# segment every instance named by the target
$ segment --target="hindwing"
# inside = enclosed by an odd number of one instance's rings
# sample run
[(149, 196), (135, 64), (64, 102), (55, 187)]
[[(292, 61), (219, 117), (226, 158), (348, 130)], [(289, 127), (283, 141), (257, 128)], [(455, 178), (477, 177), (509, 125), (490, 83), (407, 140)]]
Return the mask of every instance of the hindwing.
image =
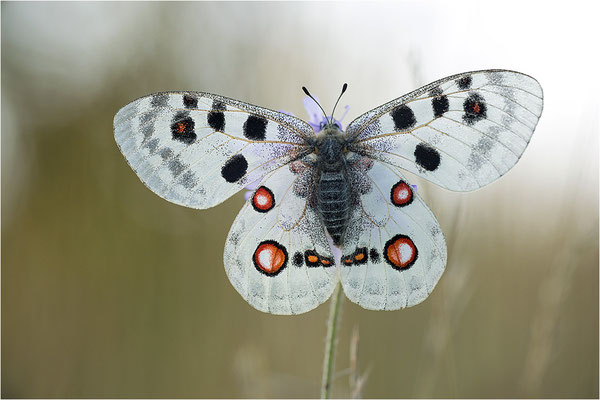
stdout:
[(343, 239), (344, 244), (342, 257), (340, 261), (340, 276), (347, 298), (367, 309), (384, 310), (394, 310), (415, 305), (424, 300), (432, 291), (444, 270), (446, 262), (446, 246), (442, 231), (434, 215), (406, 179), (393, 167), (365, 157), (361, 162), (354, 164), (362, 166), (360, 170), (351, 170), (351, 183), (353, 187), (360, 188), (360, 204), (353, 208), (349, 224)]
[(232, 284), (247, 302), (259, 310), (276, 314), (298, 314), (311, 310), (329, 298), (338, 280), (335, 262), (323, 226), (310, 204), (313, 174), (314, 170), (300, 160), (280, 168), (267, 175), (245, 204), (232, 225), (225, 247), (224, 261), (226, 272)]

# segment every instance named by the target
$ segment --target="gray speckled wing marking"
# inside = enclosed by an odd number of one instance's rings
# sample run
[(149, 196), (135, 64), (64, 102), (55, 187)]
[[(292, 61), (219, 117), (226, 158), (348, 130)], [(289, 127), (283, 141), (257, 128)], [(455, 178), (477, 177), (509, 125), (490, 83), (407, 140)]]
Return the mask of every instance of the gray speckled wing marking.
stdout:
[(392, 166), (365, 158), (361, 171), (353, 172), (352, 185), (361, 187), (360, 204), (353, 208), (349, 225), (343, 238), (344, 248), (340, 265), (340, 276), (346, 296), (352, 301), (367, 309), (382, 310), (395, 310), (415, 305), (423, 301), (433, 290), (445, 269), (447, 252), (443, 233), (434, 215), (424, 202), (413, 190), (402, 175)]
[(507, 172), (520, 158), (528, 143), (542, 112), (543, 94), (539, 83), (530, 76), (517, 72), (502, 70), (488, 70), (459, 74), (439, 80), (363, 114), (349, 125), (347, 132), (354, 141), (352, 150), (414, 173), (444, 188), (457, 191), (471, 191), (492, 182)]
[(174, 203), (200, 209), (208, 208), (220, 203), (249, 184), (262, 178), (269, 172), (306, 153), (305, 140), (315, 135), (310, 126), (298, 118), (217, 95), (197, 92), (166, 92), (142, 97), (123, 107), (114, 117), (114, 131), (116, 142), (130, 165), (144, 183), (158, 195)]

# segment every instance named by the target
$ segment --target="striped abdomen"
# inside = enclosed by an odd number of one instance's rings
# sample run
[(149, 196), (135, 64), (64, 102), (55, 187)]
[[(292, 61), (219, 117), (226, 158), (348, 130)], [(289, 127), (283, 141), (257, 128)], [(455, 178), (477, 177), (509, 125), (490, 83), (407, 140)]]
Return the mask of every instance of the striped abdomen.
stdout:
[(339, 245), (348, 221), (350, 196), (345, 169), (337, 171), (321, 171), (318, 182), (317, 193), (317, 208), (322, 218), (322, 222), (331, 236), (335, 244)]

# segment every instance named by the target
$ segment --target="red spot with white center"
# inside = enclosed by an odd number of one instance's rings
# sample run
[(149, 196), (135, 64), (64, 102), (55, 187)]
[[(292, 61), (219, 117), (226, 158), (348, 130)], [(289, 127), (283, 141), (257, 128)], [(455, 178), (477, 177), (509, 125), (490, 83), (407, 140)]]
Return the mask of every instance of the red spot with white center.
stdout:
[(392, 204), (398, 207), (402, 207), (410, 204), (413, 200), (413, 192), (411, 187), (405, 181), (400, 181), (394, 185), (391, 190), (391, 196), (390, 194)]
[(287, 252), (285, 247), (274, 241), (264, 241), (259, 244), (253, 256), (253, 262), (258, 271), (271, 276), (276, 275), (284, 269), (287, 263)]
[(396, 235), (386, 243), (384, 250), (384, 256), (387, 262), (395, 269), (404, 270), (412, 266), (415, 262), (418, 256), (418, 251), (412, 240), (407, 235)]
[(275, 205), (275, 200), (272, 191), (264, 186), (262, 186), (257, 189), (252, 198), (252, 205), (255, 210), (259, 212), (266, 212), (272, 209)]

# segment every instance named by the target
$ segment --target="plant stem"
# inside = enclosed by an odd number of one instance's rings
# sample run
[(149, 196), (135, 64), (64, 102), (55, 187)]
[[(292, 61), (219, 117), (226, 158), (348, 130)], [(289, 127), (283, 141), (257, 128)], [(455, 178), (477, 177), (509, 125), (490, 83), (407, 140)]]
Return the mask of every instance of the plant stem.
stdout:
[(321, 391), (321, 398), (326, 399), (330, 398), (332, 380), (334, 368), (335, 353), (337, 342), (339, 324), (341, 313), (341, 308), (344, 297), (340, 282), (338, 283), (331, 298), (329, 318), (328, 318), (326, 342), (325, 347), (325, 354), (323, 368)]

